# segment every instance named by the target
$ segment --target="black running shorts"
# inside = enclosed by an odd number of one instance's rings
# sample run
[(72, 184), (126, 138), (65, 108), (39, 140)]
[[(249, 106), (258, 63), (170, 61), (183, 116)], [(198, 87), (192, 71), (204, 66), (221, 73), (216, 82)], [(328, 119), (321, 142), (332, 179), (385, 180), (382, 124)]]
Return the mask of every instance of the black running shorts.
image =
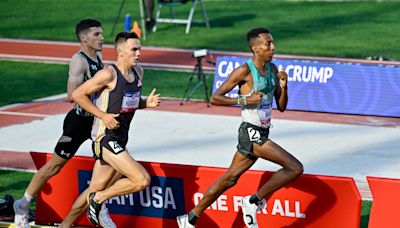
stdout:
[(92, 143), (93, 156), (96, 160), (98, 159), (103, 160), (102, 156), (103, 152), (103, 147), (115, 154), (118, 154), (124, 151), (125, 151), (125, 147), (127, 143), (127, 140), (124, 140), (116, 135), (111, 133), (108, 133), (101, 137)]
[(64, 120), (63, 127), (63, 134), (59, 139), (54, 151), (56, 154), (65, 159), (69, 159), (73, 157), (82, 143), (88, 139), (90, 139), (90, 136), (94, 117), (90, 116), (91, 117), (80, 116), (76, 114), (73, 108), (66, 116)]
[(254, 156), (253, 149), (253, 143), (255, 143), (259, 145), (263, 145), (268, 139), (269, 132), (269, 128), (258, 127), (258, 126), (249, 123), (243, 122), (242, 122), (239, 128), (238, 133), (238, 143), (237, 148), (240, 153), (247, 157), (252, 159), (257, 158)]

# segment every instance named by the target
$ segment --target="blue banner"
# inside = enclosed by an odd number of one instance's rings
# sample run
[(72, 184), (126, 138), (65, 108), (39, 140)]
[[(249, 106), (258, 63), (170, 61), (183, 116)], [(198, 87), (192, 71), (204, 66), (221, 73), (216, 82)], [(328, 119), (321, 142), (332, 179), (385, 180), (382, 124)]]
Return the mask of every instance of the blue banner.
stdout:
[[(283, 66), (288, 76), (288, 88), (289, 102), (287, 108), (291, 110), (295, 110), (336, 113), (400, 117), (400, 67), (396, 66), (368, 64), (299, 60), (280, 60), (272, 60), (278, 67)], [(213, 93), (229, 76), (232, 71), (250, 58), (225, 56), (217, 58), (213, 89)], [(238, 88), (237, 87), (226, 95), (234, 98), (238, 96)]]
[[(160, 218), (167, 218), (174, 219), (178, 216), (186, 213), (185, 209), (183, 179), (181, 178), (166, 177), (160, 176), (151, 176), (151, 182), (149, 186), (142, 191), (130, 194), (112, 198), (107, 201), (107, 207), (112, 214), (119, 214), (141, 216)], [(87, 187), (92, 175), (92, 171), (82, 170), (78, 170), (79, 192), (83, 192)]]

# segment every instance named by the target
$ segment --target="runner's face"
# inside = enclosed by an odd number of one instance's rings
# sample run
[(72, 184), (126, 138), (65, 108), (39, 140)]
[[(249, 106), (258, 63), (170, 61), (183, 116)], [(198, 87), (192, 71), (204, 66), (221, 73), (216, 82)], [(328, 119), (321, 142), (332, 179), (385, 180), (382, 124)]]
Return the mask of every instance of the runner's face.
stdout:
[(132, 66), (136, 66), (139, 61), (140, 56), (141, 44), (139, 39), (135, 39), (131, 38), (127, 40), (122, 51), (123, 51), (123, 55), (126, 60), (127, 62), (128, 60), (128, 64)]
[(256, 53), (261, 57), (267, 61), (271, 61), (272, 60), (275, 49), (275, 45), (274, 44), (272, 34), (262, 33), (258, 35), (260, 36), (259, 37), (257, 43), (257, 51)]
[(102, 49), (104, 39), (103, 32), (101, 27), (92, 27), (88, 30), (90, 31), (85, 35), (84, 43), (90, 48), (96, 51), (101, 51)]

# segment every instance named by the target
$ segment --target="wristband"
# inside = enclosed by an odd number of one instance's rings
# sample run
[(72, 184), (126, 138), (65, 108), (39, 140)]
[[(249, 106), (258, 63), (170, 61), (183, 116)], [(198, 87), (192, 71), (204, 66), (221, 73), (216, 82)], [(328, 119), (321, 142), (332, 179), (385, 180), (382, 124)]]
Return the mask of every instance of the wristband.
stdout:
[(241, 101), (240, 103), (241, 98), (239, 97), (237, 97), (237, 104), (240, 105), (241, 105)]
[(242, 96), (241, 97), (242, 103), (243, 105), (247, 105), (246, 97)]

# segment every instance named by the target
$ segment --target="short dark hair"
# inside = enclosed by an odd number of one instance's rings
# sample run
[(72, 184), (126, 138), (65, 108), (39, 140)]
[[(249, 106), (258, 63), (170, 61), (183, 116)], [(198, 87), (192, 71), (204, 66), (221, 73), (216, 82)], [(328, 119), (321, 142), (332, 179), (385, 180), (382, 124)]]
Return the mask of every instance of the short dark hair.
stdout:
[(250, 30), (247, 34), (247, 41), (250, 48), (251, 50), (252, 43), (257, 37), (258, 39), (259, 34), (264, 33), (270, 34), (269, 33), (271, 32), (266, 28), (261, 27), (257, 28), (254, 28)]
[(83, 19), (85, 20), (81, 20), (76, 26), (76, 36), (80, 42), (80, 37), (79, 37), (82, 33), (86, 33), (92, 27), (100, 27), (102, 26), (101, 22), (95, 19)]
[(117, 46), (117, 45), (126, 41), (129, 39), (139, 39), (138, 35), (136, 33), (132, 32), (122, 32), (118, 33), (115, 39), (114, 45), (115, 45), (116, 48)]

